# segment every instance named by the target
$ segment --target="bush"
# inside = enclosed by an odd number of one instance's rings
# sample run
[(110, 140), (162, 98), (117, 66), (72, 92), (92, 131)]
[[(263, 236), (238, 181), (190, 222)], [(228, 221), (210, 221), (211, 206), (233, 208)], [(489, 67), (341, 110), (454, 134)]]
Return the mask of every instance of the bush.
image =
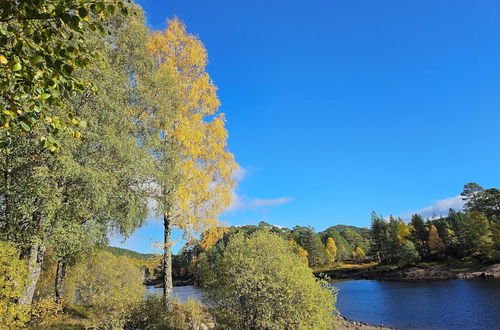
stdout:
[(53, 296), (47, 296), (35, 302), (32, 311), (32, 320), (36, 322), (40, 322), (43, 320), (47, 320), (52, 319), (58, 316), (62, 311), (62, 305), (56, 302)]
[(210, 320), (206, 312), (206, 308), (201, 306), (197, 301), (189, 299), (184, 305), (178, 302), (174, 302), (174, 307), (171, 312), (167, 312), (164, 306), (162, 296), (156, 294), (152, 294), (147, 296), (145, 300), (137, 304), (131, 311), (130, 319), (126, 324), (125, 329), (132, 329), (162, 330), (166, 329), (185, 330), (191, 329), (188, 325), (194, 323), (198, 324), (203, 323), (207, 324)]
[(335, 295), (331, 286), (327, 282), (316, 280), (311, 271), (291, 249), (289, 244), (277, 235), (264, 231), (255, 233), (247, 239), (243, 234), (237, 234), (231, 238), (222, 255), (211, 260), (209, 252), (200, 256), (199, 269), (203, 296), (219, 327), (229, 329), (331, 329), (335, 312)]
[(26, 262), (19, 260), (19, 251), (11, 245), (5, 242), (0, 241), (0, 325), (8, 329), (13, 328), (18, 328), (23, 327), (26, 322), (29, 321), (29, 306), (20, 306), (15, 302), (22, 297), (26, 282), (27, 275)]
[(86, 262), (77, 265), (69, 270), (67, 278), (64, 283), (67, 293), (67, 302), (70, 304), (82, 304), (86, 306), (89, 311), (90, 317), (95, 326), (107, 328), (122, 328), (124, 324), (129, 318), (130, 310), (133, 306), (144, 299), (145, 291), (143, 274), (141, 270), (130, 262), (127, 257), (117, 257), (107, 252), (101, 252)]

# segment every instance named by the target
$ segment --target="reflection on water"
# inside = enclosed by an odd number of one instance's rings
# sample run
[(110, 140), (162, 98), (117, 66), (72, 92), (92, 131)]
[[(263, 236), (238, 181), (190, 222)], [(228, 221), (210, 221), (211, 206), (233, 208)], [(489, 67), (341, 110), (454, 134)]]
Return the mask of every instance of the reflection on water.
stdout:
[[(423, 329), (427, 330), (438, 329), (500, 329), (500, 279), (494, 280), (458, 280), (415, 282), (394, 282), (361, 280), (336, 282), (332, 284), (339, 289), (337, 307), (341, 314), (349, 319), (378, 325), (382, 324), (391, 327), (402, 329)], [(201, 301), (201, 296), (197, 288), (190, 286), (174, 287), (173, 295), (184, 302), (191, 296)], [(147, 291), (161, 294), (162, 289), (149, 287)]]

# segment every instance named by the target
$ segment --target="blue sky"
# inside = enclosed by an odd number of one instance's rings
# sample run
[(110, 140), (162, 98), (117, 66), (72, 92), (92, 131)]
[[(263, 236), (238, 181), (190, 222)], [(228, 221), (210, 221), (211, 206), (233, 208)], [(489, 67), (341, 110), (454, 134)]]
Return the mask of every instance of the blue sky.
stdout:
[[(208, 71), (218, 88), (222, 112), (226, 113), (230, 147), (242, 169), (235, 195), (237, 203), (220, 218), (232, 225), (253, 224), (264, 221), (283, 226), (310, 225), (319, 231), (338, 223), (370, 226), (370, 212), (374, 210), (386, 216), (390, 214), (405, 216), (417, 211), (429, 216), (460, 205), (459, 193), (466, 182), (474, 181), (486, 187), (500, 187), (500, 3), (496, 1), (326, 1), (260, 1), (208, 1), (204, 0), (162, 1), (145, 0), (137, 2), (145, 9), (148, 23), (152, 29), (164, 29), (166, 19), (176, 15), (186, 23), (189, 32), (198, 35), (208, 49), (209, 61)], [(149, 219), (148, 224), (123, 243), (114, 237), (111, 243), (143, 252), (150, 252), (149, 242), (162, 239), (162, 226), (159, 220)]]

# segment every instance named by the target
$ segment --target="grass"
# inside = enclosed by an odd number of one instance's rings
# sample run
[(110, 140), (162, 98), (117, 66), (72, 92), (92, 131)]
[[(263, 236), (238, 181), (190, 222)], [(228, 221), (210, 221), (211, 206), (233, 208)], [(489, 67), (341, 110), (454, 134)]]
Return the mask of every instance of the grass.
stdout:
[(377, 262), (373, 262), (356, 264), (340, 262), (337, 262), (331, 265), (326, 265), (318, 267), (314, 267), (312, 268), (313, 272), (327, 272), (332, 271), (353, 270), (361, 270), (370, 269), (375, 267), (379, 264)]

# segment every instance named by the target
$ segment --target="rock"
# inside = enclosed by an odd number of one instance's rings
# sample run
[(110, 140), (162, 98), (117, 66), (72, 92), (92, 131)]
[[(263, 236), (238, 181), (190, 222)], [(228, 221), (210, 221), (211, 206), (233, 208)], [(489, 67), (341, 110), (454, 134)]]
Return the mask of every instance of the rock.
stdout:
[(343, 317), (341, 317), (337, 320), (336, 329), (347, 330), (355, 329), (372, 330), (387, 330), (392, 329), (382, 326), (373, 326), (362, 322), (349, 320)]
[(187, 326), (189, 330), (200, 330), (200, 327), (197, 320), (194, 318), (189, 318), (187, 321)]
[(483, 268), (482, 270), (475, 272), (466, 272), (460, 273), (458, 274), (458, 278), (463, 279), (470, 279), (481, 278), (485, 279), (494, 278), (500, 278), (500, 264), (498, 263)]

